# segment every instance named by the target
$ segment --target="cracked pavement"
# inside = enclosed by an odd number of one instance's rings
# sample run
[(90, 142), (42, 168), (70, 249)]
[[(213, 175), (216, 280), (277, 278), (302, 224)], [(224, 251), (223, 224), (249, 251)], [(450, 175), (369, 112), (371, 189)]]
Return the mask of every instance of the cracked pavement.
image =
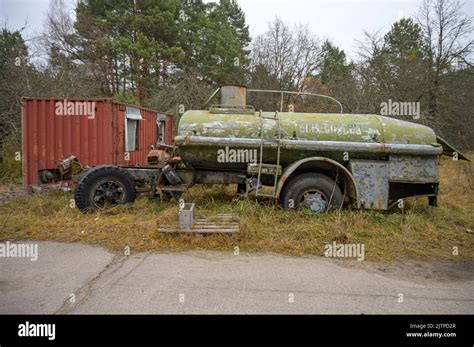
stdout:
[(236, 257), (231, 249), (227, 252), (200, 251), (176, 253), (151, 252), (125, 255), (115, 255), (102, 248), (78, 243), (38, 242), (39, 258), (35, 263), (27, 258), (0, 258), (0, 314), (45, 314), (124, 313), (211, 314), (254, 313), (258, 314), (299, 313), (335, 314), (340, 313), (393, 313), (474, 314), (474, 263), (414, 263), (386, 264), (328, 259), (320, 257), (292, 257), (274, 254), (242, 253)]

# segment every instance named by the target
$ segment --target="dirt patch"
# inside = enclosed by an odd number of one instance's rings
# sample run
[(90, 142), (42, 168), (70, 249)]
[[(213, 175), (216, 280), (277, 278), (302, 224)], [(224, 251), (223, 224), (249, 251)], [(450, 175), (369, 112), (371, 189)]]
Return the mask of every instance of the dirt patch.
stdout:
[(402, 262), (379, 263), (378, 262), (349, 260), (331, 259), (331, 261), (341, 266), (362, 269), (368, 272), (375, 273), (387, 277), (405, 280), (420, 284), (432, 284), (442, 282), (446, 284), (463, 281), (474, 281), (474, 261), (427, 261), (409, 260)]

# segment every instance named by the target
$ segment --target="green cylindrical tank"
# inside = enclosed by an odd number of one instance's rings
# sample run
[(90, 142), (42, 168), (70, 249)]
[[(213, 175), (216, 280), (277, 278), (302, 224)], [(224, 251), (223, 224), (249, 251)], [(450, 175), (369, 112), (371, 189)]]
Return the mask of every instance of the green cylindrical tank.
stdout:
[(400, 153), (418, 155), (439, 155), (440, 147), (436, 145), (436, 137), (432, 129), (418, 124), (375, 115), (311, 113), (297, 113), (253, 112), (246, 109), (240, 110), (215, 108), (208, 111), (187, 111), (180, 119), (177, 136), (175, 140), (184, 162), (197, 169), (246, 170), (247, 163), (257, 161), (259, 157), (262, 128), (264, 141), (263, 162), (272, 163), (276, 160), (276, 146), (278, 135), (279, 121), (281, 128), (281, 163), (283, 167), (299, 159), (311, 156), (323, 156), (339, 160), (343, 159), (344, 151), (361, 158), (370, 158), (391, 153)]
[[(227, 85), (220, 88), (208, 100), (207, 105), (220, 89), (221, 103), (207, 110), (191, 111), (185, 112), (179, 121), (178, 134), (175, 138), (180, 154), (186, 165), (196, 169), (212, 170), (245, 171), (248, 164), (260, 161), (260, 152), (263, 158), (262, 162), (268, 164), (276, 164), (280, 148), (280, 165), (284, 167), (300, 159), (317, 156), (324, 157), (347, 163), (347, 157), (362, 159), (382, 159), (391, 153), (409, 155), (436, 155), (442, 153), (442, 149), (438, 144), (433, 130), (424, 126), (391, 118), (374, 115), (280, 112), (256, 112), (252, 107), (246, 106), (246, 98), (247, 88), (242, 85)], [(255, 92), (297, 93), (260, 90), (249, 90)], [(311, 94), (331, 99), (343, 107), (337, 100), (323, 95)]]

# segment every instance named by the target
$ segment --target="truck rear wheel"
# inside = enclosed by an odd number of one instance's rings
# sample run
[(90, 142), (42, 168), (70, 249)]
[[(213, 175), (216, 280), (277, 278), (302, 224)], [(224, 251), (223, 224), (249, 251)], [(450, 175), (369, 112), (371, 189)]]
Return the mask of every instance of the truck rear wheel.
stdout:
[(77, 184), (75, 195), (76, 206), (83, 211), (91, 210), (95, 210), (113, 205), (130, 203), (134, 201), (136, 196), (136, 191), (133, 178), (123, 170), (115, 166), (99, 166), (90, 170), (81, 178)]
[(324, 175), (316, 173), (305, 173), (292, 178), (285, 186), (282, 193), (281, 201), (283, 208), (305, 208), (315, 213), (323, 213), (335, 209), (340, 208), (343, 202), (343, 196), (340, 189), (334, 180)]

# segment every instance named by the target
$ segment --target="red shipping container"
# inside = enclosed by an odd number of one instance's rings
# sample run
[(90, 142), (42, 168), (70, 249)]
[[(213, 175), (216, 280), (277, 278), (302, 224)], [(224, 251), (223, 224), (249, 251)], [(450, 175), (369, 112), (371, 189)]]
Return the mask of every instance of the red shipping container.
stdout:
[(35, 186), (41, 184), (40, 175), (41, 171), (55, 169), (57, 161), (69, 155), (75, 155), (82, 164), (93, 166), (102, 164), (123, 165), (146, 165), (146, 158), (149, 151), (159, 141), (172, 145), (172, 116), (149, 109), (113, 102), (110, 98), (91, 99), (26, 98), (22, 99), (22, 141), (23, 183), (24, 187)]

